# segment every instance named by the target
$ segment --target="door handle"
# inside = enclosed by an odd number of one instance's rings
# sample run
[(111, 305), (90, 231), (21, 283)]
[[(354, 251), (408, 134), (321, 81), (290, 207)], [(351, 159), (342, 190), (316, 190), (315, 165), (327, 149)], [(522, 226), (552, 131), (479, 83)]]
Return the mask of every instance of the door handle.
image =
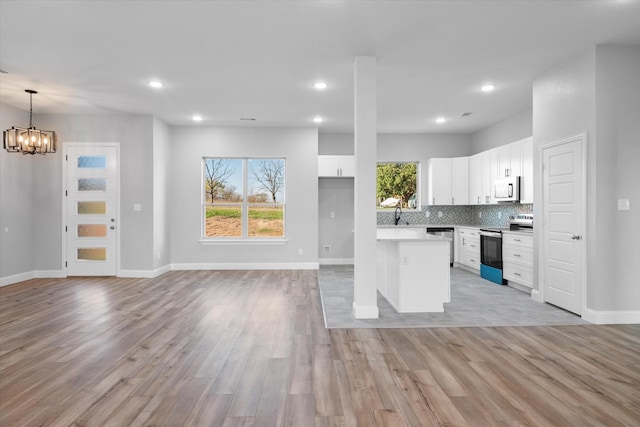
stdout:
[(113, 226), (110, 226), (111, 231), (112, 230), (115, 230), (115, 226), (111, 225)]
[(578, 235), (575, 235), (575, 234), (571, 236), (571, 239), (576, 240), (581, 240), (582, 236)]

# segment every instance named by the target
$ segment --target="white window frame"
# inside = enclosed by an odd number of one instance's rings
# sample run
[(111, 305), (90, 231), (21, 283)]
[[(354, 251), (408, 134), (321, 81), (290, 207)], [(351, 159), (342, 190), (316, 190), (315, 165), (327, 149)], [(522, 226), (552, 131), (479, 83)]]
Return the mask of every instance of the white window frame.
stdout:
[[(260, 236), (252, 237), (248, 235), (249, 229), (249, 209), (257, 204), (248, 201), (249, 195), (249, 161), (254, 160), (282, 160), (284, 164), (285, 195), (287, 186), (287, 162), (285, 157), (235, 157), (203, 156), (201, 162), (201, 171), (200, 175), (201, 187), (201, 237), (200, 242), (205, 244), (226, 243), (257, 243), (255, 244), (286, 242), (286, 196), (284, 196), (284, 202), (276, 204), (282, 208), (283, 214), (283, 236)], [(242, 204), (207, 203), (205, 189), (205, 163), (207, 159), (241, 160), (242, 164)], [(242, 236), (206, 236), (206, 208), (209, 206), (227, 206), (240, 207), (241, 211), (242, 232)]]

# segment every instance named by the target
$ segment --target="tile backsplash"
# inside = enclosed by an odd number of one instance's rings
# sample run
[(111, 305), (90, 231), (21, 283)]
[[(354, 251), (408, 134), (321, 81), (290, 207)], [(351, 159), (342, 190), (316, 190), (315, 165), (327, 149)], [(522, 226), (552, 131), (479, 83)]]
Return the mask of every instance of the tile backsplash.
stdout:
[[(507, 217), (520, 213), (533, 213), (533, 204), (499, 204), (497, 205), (431, 206), (422, 206), (421, 211), (403, 211), (401, 215), (400, 224), (419, 225), (474, 225), (498, 227), (508, 227)], [(378, 225), (394, 225), (394, 211), (383, 211), (377, 213), (377, 221)], [(428, 211), (429, 217), (426, 216)]]

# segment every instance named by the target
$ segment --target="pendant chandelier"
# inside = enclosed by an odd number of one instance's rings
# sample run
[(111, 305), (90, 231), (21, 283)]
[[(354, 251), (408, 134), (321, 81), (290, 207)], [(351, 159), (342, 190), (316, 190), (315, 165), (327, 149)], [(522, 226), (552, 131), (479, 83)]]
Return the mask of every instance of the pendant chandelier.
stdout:
[(54, 131), (39, 130), (34, 127), (32, 121), (32, 96), (39, 92), (28, 89), (24, 91), (30, 94), (30, 113), (29, 128), (14, 127), (14, 126), (3, 132), (4, 148), (9, 152), (21, 152), (24, 154), (44, 154), (56, 152), (57, 139)]

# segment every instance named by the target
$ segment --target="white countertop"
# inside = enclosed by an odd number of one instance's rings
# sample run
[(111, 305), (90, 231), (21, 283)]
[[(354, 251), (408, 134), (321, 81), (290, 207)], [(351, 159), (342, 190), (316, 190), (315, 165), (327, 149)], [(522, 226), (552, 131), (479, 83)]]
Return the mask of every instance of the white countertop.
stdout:
[(377, 240), (383, 240), (406, 241), (412, 240), (413, 241), (417, 240), (432, 241), (436, 242), (443, 241), (440, 237), (432, 235), (426, 233), (426, 229), (423, 227), (418, 228), (402, 227), (396, 227), (392, 228), (377, 228)]

